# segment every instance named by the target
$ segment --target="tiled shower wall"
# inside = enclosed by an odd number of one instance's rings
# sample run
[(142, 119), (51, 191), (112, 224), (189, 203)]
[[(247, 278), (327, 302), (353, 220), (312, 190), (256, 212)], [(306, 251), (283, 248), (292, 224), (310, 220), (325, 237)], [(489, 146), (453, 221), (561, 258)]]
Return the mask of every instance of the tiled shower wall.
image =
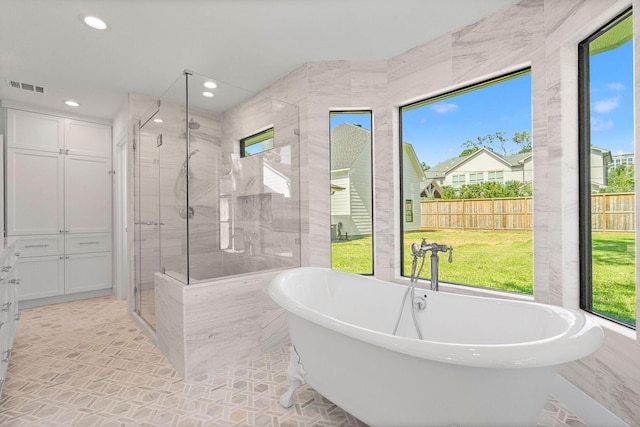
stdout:
[[(529, 66), (532, 70), (534, 185), (534, 241), (535, 301), (574, 308), (578, 306), (579, 281), (578, 270), (577, 79), (577, 43), (630, 5), (640, 6), (640, 0), (524, 0), (486, 18), (387, 60), (366, 63), (339, 61), (306, 64), (265, 89), (262, 93), (298, 105), (300, 121), (301, 196), (302, 228), (301, 261), (303, 265), (330, 266), (329, 112), (333, 110), (373, 110), (374, 166), (374, 207), (375, 276), (382, 279), (400, 280), (399, 204), (399, 149), (398, 106)], [(629, 424), (640, 425), (640, 346), (636, 332), (622, 330), (606, 325), (606, 345), (590, 357), (563, 367), (560, 373)], [(635, 20), (636, 47), (640, 31), (639, 20)]]

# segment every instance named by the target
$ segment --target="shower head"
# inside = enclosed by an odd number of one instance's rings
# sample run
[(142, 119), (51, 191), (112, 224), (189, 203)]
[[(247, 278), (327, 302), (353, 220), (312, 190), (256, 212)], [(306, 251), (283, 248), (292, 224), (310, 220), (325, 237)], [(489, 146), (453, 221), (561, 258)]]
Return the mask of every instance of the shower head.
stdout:
[(188, 124), (188, 128), (192, 130), (195, 130), (200, 128), (200, 124), (192, 118), (191, 118)]

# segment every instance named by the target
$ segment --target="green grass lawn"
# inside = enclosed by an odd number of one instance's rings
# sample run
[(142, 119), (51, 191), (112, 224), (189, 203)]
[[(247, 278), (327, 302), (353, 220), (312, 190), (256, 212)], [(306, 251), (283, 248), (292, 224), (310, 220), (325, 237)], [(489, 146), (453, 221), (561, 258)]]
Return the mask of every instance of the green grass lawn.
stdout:
[[(440, 254), (440, 281), (457, 283), (528, 294), (533, 294), (533, 234), (529, 232), (503, 232), (440, 230), (405, 233), (404, 260), (404, 275), (409, 275), (411, 270), (410, 244), (425, 237), (427, 241), (453, 246), (453, 264), (447, 263), (447, 254)], [(635, 324), (635, 236), (628, 233), (593, 233), (593, 309), (598, 312), (630, 324)], [(332, 267), (339, 270), (362, 274), (372, 274), (371, 237), (332, 243)], [(431, 277), (428, 255), (420, 277), (426, 278)]]

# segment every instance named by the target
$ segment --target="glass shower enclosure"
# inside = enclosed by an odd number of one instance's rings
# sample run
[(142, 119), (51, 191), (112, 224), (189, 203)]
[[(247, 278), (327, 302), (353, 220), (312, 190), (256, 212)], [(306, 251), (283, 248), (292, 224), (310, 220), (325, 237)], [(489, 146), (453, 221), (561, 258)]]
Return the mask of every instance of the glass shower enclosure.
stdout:
[[(191, 72), (186, 70), (148, 109), (134, 124), (134, 226), (135, 312), (155, 330), (155, 303), (154, 278), (157, 273), (168, 275), (186, 285), (201, 284), (239, 275), (300, 266), (300, 222), (298, 110), (296, 106)], [(256, 150), (243, 145), (247, 138), (266, 131), (271, 137)]]

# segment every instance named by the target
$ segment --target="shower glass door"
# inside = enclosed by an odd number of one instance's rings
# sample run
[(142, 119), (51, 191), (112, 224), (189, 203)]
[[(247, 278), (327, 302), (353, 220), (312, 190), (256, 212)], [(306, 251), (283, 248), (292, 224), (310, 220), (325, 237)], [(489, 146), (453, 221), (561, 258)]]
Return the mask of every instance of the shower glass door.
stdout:
[(135, 269), (135, 286), (136, 312), (143, 319), (155, 330), (156, 325), (155, 308), (154, 275), (160, 270), (161, 251), (160, 247), (161, 227), (159, 204), (159, 147), (162, 136), (158, 124), (154, 119), (160, 110), (155, 105), (144, 117), (136, 127), (135, 166), (135, 233), (136, 238)]

